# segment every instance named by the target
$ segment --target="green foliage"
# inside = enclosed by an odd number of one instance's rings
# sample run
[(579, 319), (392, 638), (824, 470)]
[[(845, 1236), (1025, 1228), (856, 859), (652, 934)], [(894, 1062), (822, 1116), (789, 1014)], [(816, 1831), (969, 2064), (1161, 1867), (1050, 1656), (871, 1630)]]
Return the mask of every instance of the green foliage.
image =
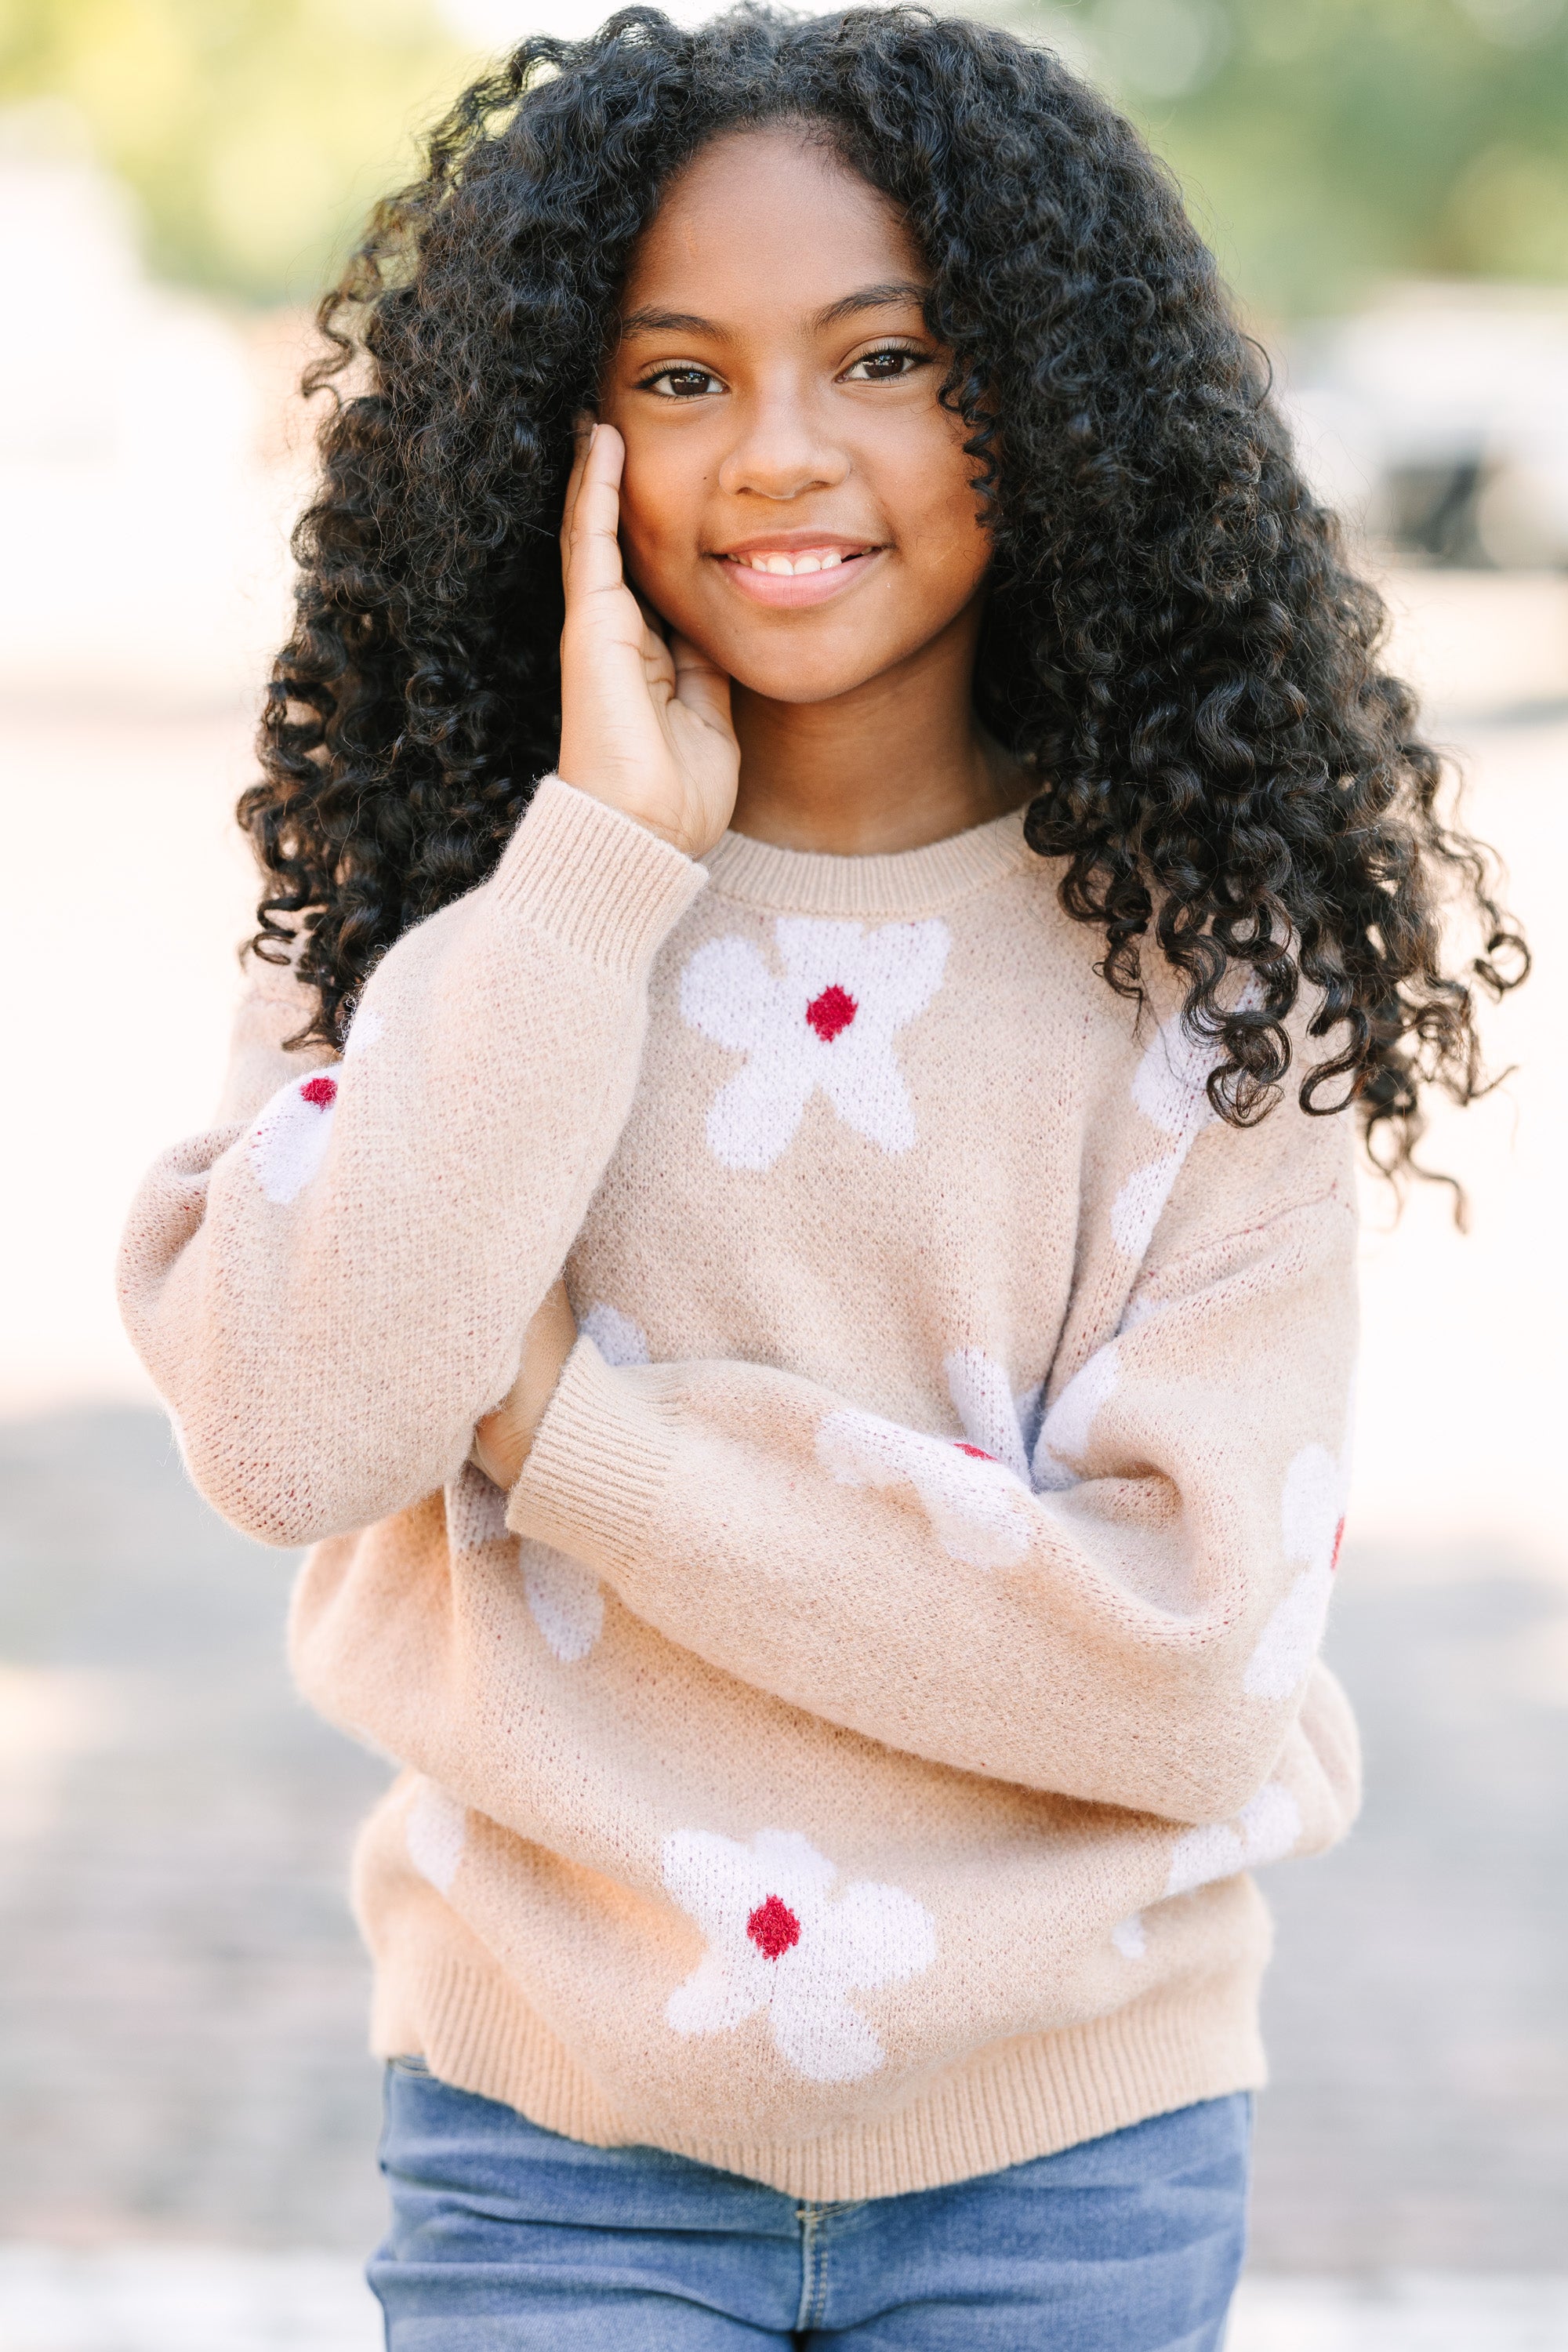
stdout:
[(257, 302), (310, 297), (374, 198), (412, 167), (415, 136), (460, 83), (471, 60), (444, 29), (429, 0), (0, 0), (0, 104), (43, 99), (64, 103), (80, 121), (98, 157), (126, 181), (141, 204), (151, 265), (163, 274)]
[[(1549, 280), (1568, 279), (1568, 0), (977, 0), (1107, 81), (1173, 165), (1246, 301), (1281, 318), (1340, 305), (1376, 276), (1407, 271)], [(310, 296), (374, 199), (411, 168), (416, 133), (433, 119), (475, 62), (442, 21), (437, 0), (0, 0), (0, 104), (46, 97), (71, 107), (99, 153), (141, 200), (153, 266), (168, 275), (258, 302)]]
[(1568, 278), (1568, 8), (1563, 0), (1069, 0), (1067, 5), (1036, 7), (1022, 22), (1100, 73), (1179, 173), (1194, 211), (1247, 302), (1279, 317), (1342, 305), (1371, 279), (1395, 272), (1559, 281)]

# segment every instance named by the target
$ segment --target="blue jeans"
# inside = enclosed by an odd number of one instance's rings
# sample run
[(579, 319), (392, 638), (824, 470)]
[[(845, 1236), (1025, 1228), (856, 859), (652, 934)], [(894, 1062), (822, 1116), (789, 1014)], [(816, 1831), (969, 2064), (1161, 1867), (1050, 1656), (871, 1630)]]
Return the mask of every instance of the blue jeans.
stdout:
[(1217, 2352), (1243, 2253), (1251, 2100), (1244, 2094), (1192, 2105), (1049, 2157), (943, 2188), (863, 2201), (813, 2203), (651, 2147), (596, 2148), (539, 2128), (509, 2108), (443, 2084), (411, 2060), (389, 2067), (382, 2166), (391, 2189), (392, 2226), (367, 2274), (385, 2313), (388, 2352), (734, 2352), (795, 2346), (893, 2352)]

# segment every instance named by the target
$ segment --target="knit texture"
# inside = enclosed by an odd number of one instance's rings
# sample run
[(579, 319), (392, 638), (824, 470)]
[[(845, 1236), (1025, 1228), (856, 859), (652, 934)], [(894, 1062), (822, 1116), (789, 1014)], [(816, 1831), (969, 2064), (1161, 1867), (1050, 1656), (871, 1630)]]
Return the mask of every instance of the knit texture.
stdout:
[[(341, 1059), (286, 1048), (307, 1007), (289, 971), (254, 970), (218, 1125), (163, 1158), (134, 1204), (121, 1267), (128, 1327), (175, 1416), (192, 1477), (225, 1517), (272, 1544), (312, 1543), (291, 1612), (292, 1662), (307, 1697), (403, 1768), (361, 1838), (355, 1903), (376, 1964), (374, 2043), (587, 2141), (656, 2144), (816, 2200), (893, 2194), (987, 2171), (1262, 2079), (1256, 2004), (1269, 1929), (1248, 1865), (1326, 1848), (1353, 1818), (1359, 1768), (1347, 1706), (1317, 1656), (1342, 1524), (1355, 1319), (1351, 1120), (1305, 1118), (1290, 1098), (1247, 1132), (1215, 1119), (1205, 1089), (1215, 1049), (1183, 1032), (1169, 976), (1141, 1016), (1095, 974), (1096, 934), (1067, 919), (1016, 816), (900, 857), (806, 856), (728, 835), (700, 867), (595, 800), (549, 780), (488, 884), (406, 935), (375, 970)], [(563, 1265), (582, 1333), (510, 1497), (468, 1462), (474, 1424), (510, 1388), (529, 1320)]]

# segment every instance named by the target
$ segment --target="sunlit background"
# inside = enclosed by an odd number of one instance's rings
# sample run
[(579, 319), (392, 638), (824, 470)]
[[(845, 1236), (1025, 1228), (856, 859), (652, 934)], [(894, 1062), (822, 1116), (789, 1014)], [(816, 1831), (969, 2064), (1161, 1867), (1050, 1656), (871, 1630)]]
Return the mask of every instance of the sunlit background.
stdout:
[[(310, 480), (310, 423), (293, 394), (314, 299), (373, 199), (414, 169), (418, 136), (482, 61), (526, 29), (584, 34), (604, 12), (570, 0), (0, 0), (0, 806), (11, 1076), (0, 1178), (0, 2345), (14, 2352), (364, 2346), (376, 2340), (352, 2258), (375, 2233), (374, 2074), (363, 2055), (363, 1972), (340, 1894), (348, 1833), (378, 1774), (292, 1706), (277, 1657), (288, 1562), (230, 1537), (188, 1495), (111, 1305), (111, 1253), (133, 1182), (159, 1148), (205, 1124), (216, 1093), (252, 884), (230, 809), (247, 775), (257, 688), (287, 614), (287, 531)], [(1537, 953), (1537, 977), (1489, 1026), (1500, 1090), (1463, 1120), (1439, 1117), (1426, 1155), (1467, 1180), (1470, 1233), (1456, 1233), (1445, 1193), (1417, 1193), (1395, 1226), (1382, 1187), (1368, 1185), (1365, 1365), (1352, 1542), (1331, 1646), (1363, 1712), (1373, 1776), (1366, 1826), (1342, 1856), (1271, 1879), (1283, 1928), (1270, 2013), (1279, 2084), (1262, 2107), (1256, 2258), (1232, 2352), (1393, 2352), (1568, 2343), (1568, 2046), (1562, 2029), (1568, 1693), (1568, 1553), (1560, 1505), (1568, 1057), (1562, 1044), (1568, 740), (1568, 12), (1562, 0), (1089, 0), (990, 12), (1106, 83), (1168, 159), (1272, 359), (1312, 478), (1343, 510), (1394, 612), (1394, 653), (1468, 775), (1469, 818), (1500, 849)]]

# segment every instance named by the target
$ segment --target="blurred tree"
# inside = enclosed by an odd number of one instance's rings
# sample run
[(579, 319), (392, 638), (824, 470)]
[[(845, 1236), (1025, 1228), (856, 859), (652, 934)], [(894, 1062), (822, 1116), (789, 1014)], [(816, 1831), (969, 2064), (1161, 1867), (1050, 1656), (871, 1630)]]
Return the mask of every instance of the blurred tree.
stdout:
[(435, 117), (471, 61), (428, 0), (0, 0), (0, 105), (44, 99), (76, 114), (100, 159), (126, 181), (142, 206), (151, 265), (161, 273), (258, 303), (311, 296), (374, 199), (412, 165), (415, 133)]
[[(1568, 0), (973, 0), (971, 4), (1055, 45), (1110, 86), (1172, 162), (1244, 298), (1260, 311), (1286, 318), (1343, 304), (1370, 278), (1396, 271), (1568, 280)], [(100, 153), (141, 199), (153, 266), (170, 275), (260, 302), (310, 295), (370, 204), (412, 161), (412, 141), (474, 63), (474, 43), (534, 24), (577, 32), (593, 15), (589, 0), (0, 0), (0, 103), (46, 97), (73, 107)]]
[(1108, 83), (1179, 173), (1194, 209), (1246, 299), (1266, 311), (1287, 317), (1342, 305), (1373, 277), (1413, 273), (1560, 281), (1568, 279), (1568, 7), (1563, 0), (1059, 0), (1024, 17)]

